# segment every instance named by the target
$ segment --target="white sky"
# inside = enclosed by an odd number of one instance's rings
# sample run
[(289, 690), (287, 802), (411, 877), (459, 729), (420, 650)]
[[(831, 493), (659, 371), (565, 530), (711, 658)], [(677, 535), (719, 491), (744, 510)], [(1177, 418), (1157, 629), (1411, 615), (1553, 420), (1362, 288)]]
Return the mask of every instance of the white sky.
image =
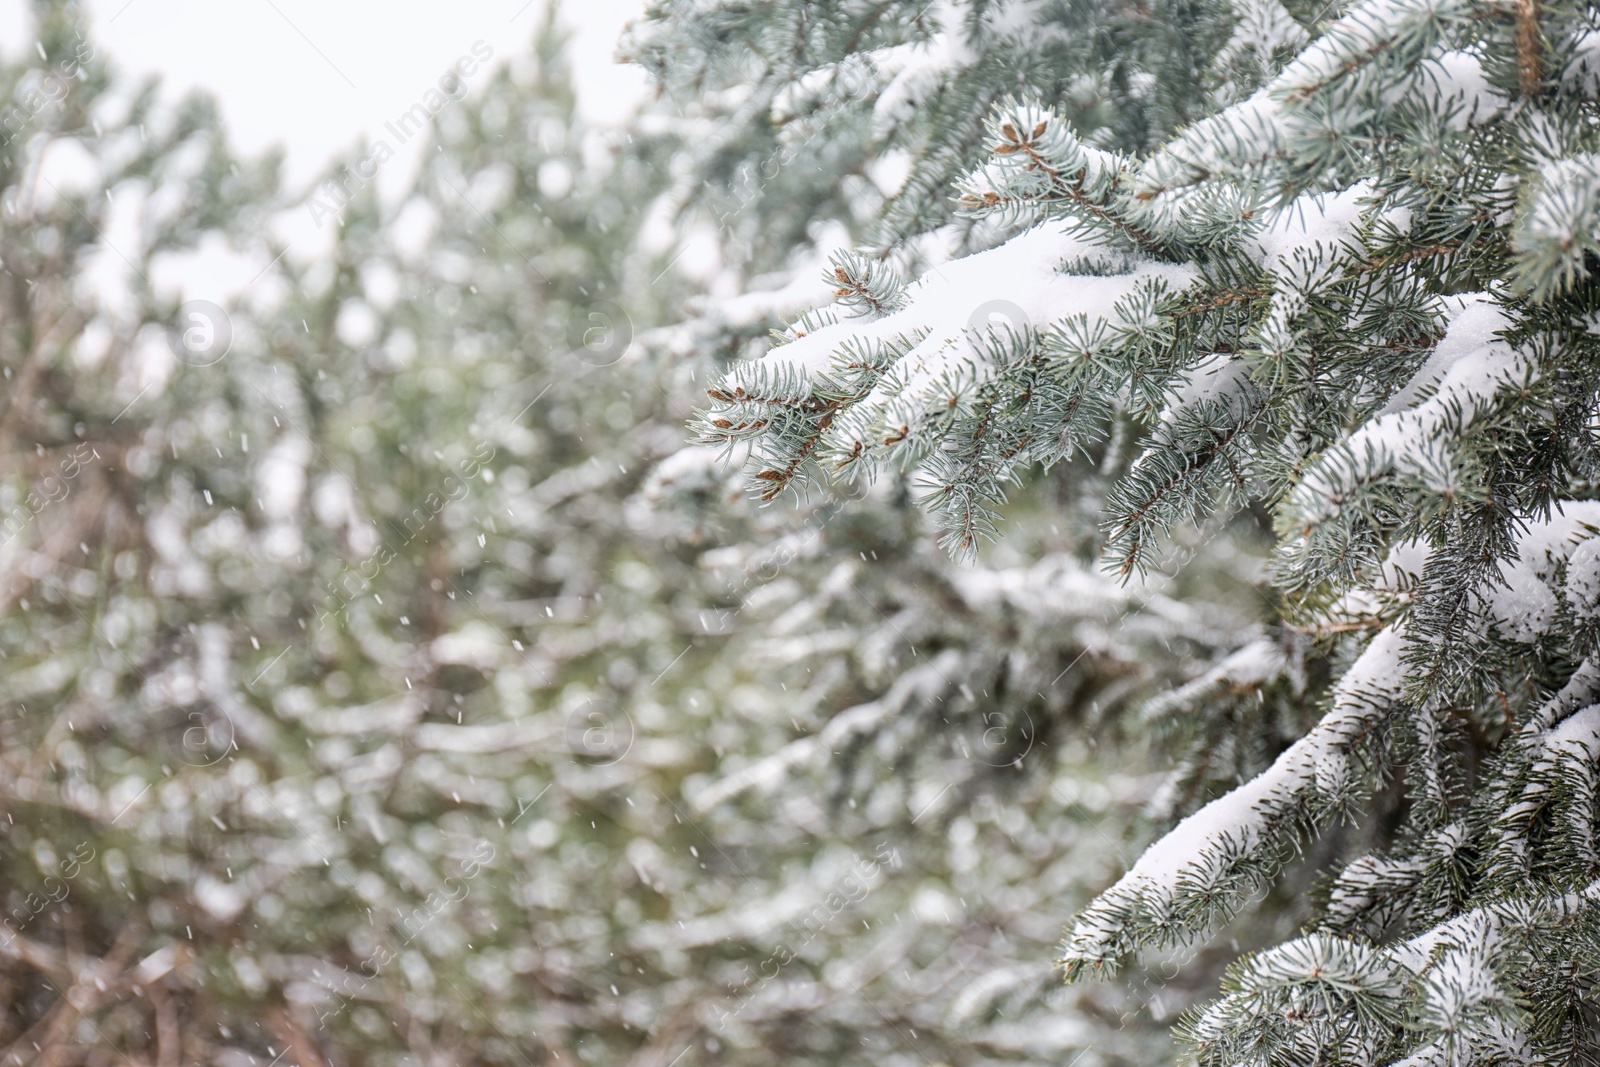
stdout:
[[(527, 48), (546, 0), (82, 0), (91, 15), (91, 36), (125, 73), (161, 73), (169, 99), (194, 86), (205, 88), (219, 97), (233, 143), (249, 155), (278, 142), (287, 149), (286, 176), (294, 186), (311, 179), (333, 154), (365, 133), (380, 137), (383, 124), (410, 108), (444, 71), (482, 39), (500, 60)], [(646, 78), (639, 69), (615, 63), (612, 56), (623, 25), (642, 11), (644, 0), (564, 0), (561, 16), (576, 32), (574, 62), (583, 113), (594, 121), (621, 119), (646, 92)], [(0, 0), (0, 47), (13, 56), (33, 43), (23, 0)], [(481, 72), (467, 80), (470, 89), (484, 79)]]

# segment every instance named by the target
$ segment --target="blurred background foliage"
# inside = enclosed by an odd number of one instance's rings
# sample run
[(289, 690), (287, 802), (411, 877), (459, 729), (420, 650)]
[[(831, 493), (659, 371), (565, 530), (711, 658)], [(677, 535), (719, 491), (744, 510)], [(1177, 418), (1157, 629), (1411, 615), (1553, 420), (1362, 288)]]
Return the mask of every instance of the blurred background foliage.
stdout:
[[(332, 252), (307, 263), (271, 237), (274, 216), (307, 210), (308, 191), (284, 188), (278, 160), (235, 157), (214, 104), (123, 81), (70, 4), (38, 0), (42, 54), (0, 69), (0, 95), (21, 119), (0, 148), (0, 677), (0, 1064), (650, 1064), (1135, 1063), (1169, 1058), (1168, 1021), (1213, 986), (1215, 965), (1165, 984), (1160, 961), (1125, 985), (1065, 989), (1051, 967), (1063, 920), (1119, 874), (1154, 829), (1265, 762), (1303, 729), (1294, 693), (1240, 691), (1237, 719), (1130, 721), (1126, 711), (1258, 636), (1267, 611), (1246, 579), (1264, 537), (1248, 516), (1189, 565), (1124, 588), (1094, 569), (1094, 503), (1118, 446), (1018, 487), (1007, 540), (967, 567), (946, 560), (902, 483), (757, 507), (684, 427), (716, 368), (786, 323), (782, 302), (731, 308), (716, 293), (813, 259), (819, 233), (893, 243), (949, 220), (941, 185), (892, 197), (863, 175), (900, 145), (845, 134), (752, 187), (737, 162), (767, 159), (784, 144), (760, 120), (687, 113), (666, 97), (626, 130), (586, 128), (576, 115), (557, 16), (467, 99), (440, 114), (413, 187), (394, 204), (359, 190), (343, 204)], [(164, 262), (222, 246), (265, 265), (227, 305), (232, 347), (208, 366), (173, 356), (181, 296), (159, 280)], [(1079, 84), (1085, 115), (1139, 141), (1182, 120), (1184, 99), (1120, 112)], [(1216, 761), (1181, 773), (1176, 795), (1143, 739), (1186, 730)], [(720, 282), (691, 281), (662, 231), (719, 247)], [(1300, 914), (1291, 894), (1251, 918), (1241, 942), (1276, 941)], [(960, 170), (977, 129), (925, 149)], [(1183, 607), (1185, 583), (1205, 586), (1205, 612)], [(72, 63), (59, 96), (42, 79)], [(370, 153), (355, 145), (330, 178)]]

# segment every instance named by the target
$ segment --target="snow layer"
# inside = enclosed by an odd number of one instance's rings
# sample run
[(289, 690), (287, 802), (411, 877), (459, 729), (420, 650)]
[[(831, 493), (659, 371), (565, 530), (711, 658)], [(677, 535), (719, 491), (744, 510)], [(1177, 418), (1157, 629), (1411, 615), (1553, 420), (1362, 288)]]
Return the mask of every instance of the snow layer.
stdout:
[(942, 29), (928, 41), (881, 50), (873, 55), (874, 64), (891, 78), (874, 105), (873, 136), (882, 140), (914, 115), (917, 105), (949, 82), (954, 72), (972, 64), (979, 57), (967, 43), (964, 28), (965, 11), (961, 5), (947, 1), (938, 4), (936, 16)]
[(1109, 262), (1106, 251), (1044, 225), (1022, 233), (1002, 245), (935, 268), (907, 289), (907, 303), (898, 311), (874, 320), (849, 319), (821, 327), (769, 353), (759, 364), (781, 377), (794, 372), (811, 381), (835, 371), (835, 361), (845, 344), (911, 346), (858, 407), (854, 425), (911, 426), (945, 388), (970, 389), (985, 382), (996, 370), (994, 351), (982, 342), (988, 337), (1022, 336), (1072, 316), (1083, 316), (1091, 325), (1134, 326), (1117, 308), (1117, 302), (1140, 287), (1155, 284), (1178, 290), (1190, 284), (1197, 275), (1190, 266), (1141, 262), (1122, 273), (1071, 276), (1060, 270), (1064, 260)]
[[(1453, 488), (1453, 470), (1445, 439), (1461, 436), (1491, 404), (1496, 394), (1510, 384), (1526, 382), (1534, 372), (1534, 363), (1496, 335), (1510, 324), (1504, 313), (1484, 294), (1462, 299), (1425, 372), (1434, 377), (1428, 398), (1404, 410), (1381, 413), (1351, 434), (1343, 446), (1311, 468), (1290, 497), (1304, 522), (1320, 522), (1334, 515), (1353, 488), (1391, 469), (1417, 478), (1439, 492)], [(1413, 396), (1423, 390), (1423, 382), (1414, 382), (1407, 387)]]
[(1562, 75), (1563, 87), (1590, 97), (1600, 96), (1600, 29), (1584, 29), (1574, 34), (1570, 46), (1561, 53), (1570, 57)]
[(1465, 0), (1367, 0), (1354, 6), (1321, 37), (1300, 53), (1269, 87), (1274, 96), (1290, 99), (1306, 95), (1335, 80), (1362, 76), (1368, 69), (1392, 74), (1396, 65), (1378, 62), (1376, 57), (1404, 42), (1414, 48), (1440, 38), (1450, 20), (1465, 16), (1471, 10)]
[[(1600, 502), (1590, 501), (1558, 503), (1550, 520), (1531, 524), (1518, 542), (1517, 558), (1501, 565), (1502, 585), (1491, 590), (1488, 597), (1490, 610), (1502, 635), (1523, 643), (1533, 643), (1550, 630), (1560, 613), (1557, 583), (1561, 567), (1578, 551), (1583, 549), (1585, 561), (1596, 559), (1595, 535), (1600, 534)], [(1579, 568), (1580, 583), (1587, 581), (1589, 572)], [(1591, 604), (1581, 586), (1578, 595)]]
[(1180, 892), (1180, 885), (1215, 886), (1230, 856), (1249, 852), (1261, 843), (1265, 832), (1317, 796), (1336, 800), (1348, 786), (1348, 747), (1380, 718), (1404, 682), (1404, 635), (1393, 626), (1377, 635), (1337, 685), (1333, 708), (1316, 727), (1282, 754), (1266, 772), (1203, 807), (1146, 850), (1130, 871), (1082, 914), (1069, 939), (1067, 958), (1092, 962), (1122, 953), (1120, 934), (1137, 906), (1159, 914), (1169, 911)]
[[(1191, 267), (1146, 262), (1129, 273), (1106, 276), (1078, 276), (1061, 273), (1060, 266), (1066, 258), (1104, 258), (1104, 251), (1044, 225), (1020, 234), (1000, 246), (951, 262), (925, 275), (909, 289), (907, 305), (898, 312), (870, 322), (848, 320), (819, 329), (767, 355), (767, 363), (788, 364), (811, 376), (831, 371), (834, 353), (848, 340), (887, 342), (927, 329), (929, 335), (904, 358), (909, 365), (921, 368), (914, 377), (918, 382), (981, 356), (971, 337), (975, 315), (980, 326), (995, 318), (1006, 318), (1014, 330), (1046, 324), (1078, 313), (1103, 319), (1114, 303), (1142, 280), (1160, 278), (1176, 289), (1188, 285), (1196, 276)], [(994, 307), (1002, 302), (1014, 309)]]

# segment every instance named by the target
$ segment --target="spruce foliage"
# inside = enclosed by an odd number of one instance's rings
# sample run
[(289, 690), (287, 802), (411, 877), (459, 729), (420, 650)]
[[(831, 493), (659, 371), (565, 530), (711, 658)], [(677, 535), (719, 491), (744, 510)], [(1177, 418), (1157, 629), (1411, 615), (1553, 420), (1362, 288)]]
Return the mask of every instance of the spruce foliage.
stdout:
[[(1267, 579), (1284, 629), (1216, 669), (1257, 688), (1294, 670), (1293, 642), (1309, 640), (1336, 665), (1308, 726), (1261, 771), (1208, 803), (1179, 803), (1184, 818), (1072, 921), (1061, 961), (1069, 981), (1111, 973), (1137, 952), (1196, 948), (1252, 903), (1309, 847), (1337, 869), (1302, 935), (1237, 960), (1217, 1001), (1188, 1015), (1180, 1031), (1201, 1063), (1590, 1062), (1598, 1056), (1593, 1003), (1599, 886), (1593, 825), (1599, 737), (1594, 419), (1600, 382), (1600, 309), (1595, 11), (1582, 3), (1363, 0), (1332, 17), (1256, 3), (1213, 13), (1250, 47), (1224, 47), (1203, 80), (1215, 107), (1163, 138), (1114, 137), (1061, 88), (998, 77), (978, 156), (948, 194), (958, 216), (996, 238), (917, 276), (838, 263), (837, 303), (795, 321), (762, 358), (736, 364), (711, 389), (701, 439), (748, 457), (751, 491), (771, 500), (789, 489), (910, 472), (951, 553), (968, 558), (1002, 527), (1001, 509), (1027, 471), (1097, 455), (1108, 435), (1133, 434), (1138, 447), (1103, 497), (1103, 560), (1112, 573), (1138, 581), (1179, 531), (1250, 508), (1269, 509), (1276, 538)], [(1047, 39), (1054, 11), (1034, 5), (942, 5), (971, 48), (1005, 41), (1001, 11)], [(1121, 47), (1114, 16), (1092, 13), (1097, 30), (1164, 90), (1194, 88), (1194, 64)], [(1227, 691), (1212, 675), (1157, 705), (1213, 718)], [(913, 151), (908, 195), (925, 197), (940, 156)], [(739, 33), (791, 41), (778, 15), (746, 13)], [(962, 121), (945, 113), (931, 123), (953, 139)], [(906, 232), (892, 200), (883, 225)]]

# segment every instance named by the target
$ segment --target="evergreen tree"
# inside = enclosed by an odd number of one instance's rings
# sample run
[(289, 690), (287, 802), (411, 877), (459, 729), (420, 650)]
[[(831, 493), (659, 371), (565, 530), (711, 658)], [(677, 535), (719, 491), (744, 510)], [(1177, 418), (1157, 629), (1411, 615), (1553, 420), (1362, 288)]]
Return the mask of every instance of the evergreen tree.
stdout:
[(713, 232), (724, 285), (742, 290), (741, 299), (706, 301), (698, 308), (694, 349), (726, 358), (759, 354), (773, 326), (781, 328), (840, 285), (831, 257), (858, 249), (912, 277), (1004, 238), (990, 220), (976, 220), (958, 211), (947, 191), (984, 149), (984, 118), (1008, 93), (1023, 92), (1056, 102), (1090, 143), (1129, 151), (1153, 147), (1178, 125), (1204, 115), (1208, 101), (1232, 101), (1305, 40), (1305, 31), (1277, 0), (1249, 0), (1237, 16), (1225, 6), (1181, 0), (1135, 4), (1056, 0), (883, 0), (834, 0), (755, 7), (740, 2), (657, 0), (624, 36), (621, 52), (655, 76), (670, 108), (649, 117), (652, 127), (679, 128), (686, 151), (673, 163), (674, 179), (643, 236), (645, 248), (706, 241)]
[[(840, 1003), (841, 1031), (878, 1036), (829, 1054), (943, 1055), (955, 1062), (1144, 1062), (1163, 1056), (1165, 1021), (1212, 987), (1227, 955), (1216, 951), (1179, 976), (1154, 959), (1130, 989), (1051, 990), (1040, 965), (1048, 938), (995, 901), (1016, 901), (1055, 884), (1069, 901), (1100, 873), (1118, 869), (1148, 831), (1135, 817), (1142, 807), (1161, 819), (1186, 800), (1258, 772), (1310, 724), (1303, 694), (1324, 672), (1304, 638), (1287, 641), (1280, 673), (1232, 672), (1227, 657), (1264, 639), (1256, 593), (1230, 576), (1260, 537), (1245, 527), (1212, 545), (1187, 542), (1135, 591), (1092, 574), (1094, 515), (1105, 477), (1125, 461), (1126, 427), (1116, 441), (1015, 491), (1008, 505), (1016, 551), (970, 575), (951, 575), (929, 556), (910, 481), (896, 477), (849, 502), (825, 494), (771, 501), (756, 519), (730, 503), (716, 448), (691, 448), (662, 467), (659, 494), (689, 508), (701, 537), (729, 544), (705, 560), (733, 581), (732, 612), (748, 627), (732, 653), (769, 694), (727, 721), (710, 785), (690, 780), (687, 794), (727, 836), (745, 839), (756, 821), (768, 861), (805, 846), (785, 840), (786, 812), (809, 811), (812, 796), (828, 795), (827, 822), (807, 815), (805, 826), (838, 835), (858, 850), (893, 840), (913, 870), (961, 902), (954, 931), (890, 887), (874, 892), (864, 908), (923, 946), (984, 943), (987, 951), (970, 964), (976, 987), (969, 997), (937, 967), (886, 969), (858, 1003)], [(736, 299), (696, 299), (690, 321), (643, 337), (654, 348), (685, 363), (759, 349), (813, 297), (841, 287), (826, 251), (844, 235), (871, 232), (877, 185), (852, 184), (836, 203), (787, 186), (836, 180), (816, 161), (833, 152), (828, 137), (852, 138), (843, 111), (803, 135), (779, 110), (745, 116), (758, 130), (726, 142), (731, 153), (751, 142), (768, 150), (709, 172), (686, 211), (669, 194), (657, 214), (681, 221), (692, 249), (698, 221), (711, 216), (726, 254), (712, 288), (747, 287)], [(1129, 702), (1198, 676), (1227, 691), (1202, 717), (1158, 716), (1124, 725), (1120, 712)], [(898, 244), (891, 262), (942, 261), (969, 244), (986, 247), (1001, 235), (958, 218)], [(1305, 918), (1300, 879), (1286, 879), (1271, 920), (1244, 923), (1232, 933), (1247, 946), (1272, 944)], [(1207, 757), (1182, 761), (1160, 789), (1141, 740), (1149, 732), (1174, 734)], [(1002, 853), (1029, 839), (1030, 859), (973, 866), (951, 842), (977, 830)], [(669, 19), (635, 29), (632, 39), (705, 41), (698, 21), (674, 25)], [(891, 126), (882, 141), (865, 143), (867, 174), (880, 170), (909, 132)], [(673, 96), (670, 104), (726, 122), (731, 91), (708, 101)], [(690, 167), (716, 126), (647, 117), (652, 126), (690, 130)], [(828, 950), (844, 962), (874, 955), (857, 937)], [(829, 637), (772, 641), (769, 629), (818, 628)], [(1082, 781), (1101, 806), (1062, 805)], [(878, 253), (843, 259), (886, 277)], [(1205, 609), (1167, 614), (1175, 599), (1203, 598)], [(1106, 612), (1130, 618), (1105, 629)], [(982, 103), (968, 118), (981, 131)], [(761, 38), (782, 53), (784, 37)]]
[[(15, 532), (5, 572), (25, 596), (5, 617), (9, 678), (3, 807), (7, 1062), (415, 1063), (670, 1062), (690, 1051), (727, 1062), (875, 1063), (937, 1049), (951, 1060), (1042, 1063), (1094, 1047), (1093, 1061), (1142, 1062), (1166, 1040), (1158, 1027), (1121, 1028), (1126, 998), (1059, 989), (1045, 963), (1055, 918), (1020, 905), (1050, 884), (1079, 893), (1084, 870), (1114, 875), (1114, 839), (1149, 785), (1140, 775), (1095, 771), (1060, 727), (1149, 682), (1157, 647), (1203, 662), (1219, 628), (1160, 595), (1133, 595), (1087, 573), (1069, 549), (1083, 531), (1036, 532), (1051, 554), (1036, 567), (1014, 558), (973, 581), (952, 581), (903, 495), (861, 510), (753, 508), (681, 444), (705, 367), (648, 359), (628, 341), (684, 291), (671, 272), (630, 252), (678, 137), (589, 130), (575, 117), (557, 33), (439, 114), (417, 183), (394, 205), (347, 176), (375, 151), (359, 145), (311, 190), (282, 191), (271, 162), (235, 164), (209, 111), (206, 174), (256, 176), (234, 196), (159, 169), (155, 204), (200, 221), (190, 244), (226, 238), (259, 276), (213, 320), (195, 324), (168, 289), (123, 310), (103, 364), (63, 371), (88, 329), (45, 353), (54, 377), (25, 433), (49, 450), (56, 424), (94, 447), (134, 434), (125, 465), (11, 470), (8, 487), (39, 507)], [(64, 290), (82, 263), (127, 254), (134, 274), (161, 276), (111, 219), (137, 185), (112, 170), (109, 187), (74, 188), (57, 213), (89, 220), (62, 261), (29, 264), (33, 284)], [(105, 158), (166, 115), (152, 90), (146, 113), (50, 117), (32, 151), (70, 140)], [(337, 225), (330, 254), (309, 258), (269, 237), (283, 213)], [(101, 477), (129, 514), (112, 537), (70, 508)], [(948, 717), (959, 726), (938, 749), (913, 743)], [(1012, 863), (977, 862), (1015, 839), (1031, 843)], [(197, 161), (157, 140), (150, 167)], [(862, 627), (875, 632), (845, 659), (829, 652)], [(42, 566), (41, 554), (82, 555), (84, 567)], [(893, 685), (904, 660), (921, 667), (916, 684)], [(1037, 1020), (1060, 1011), (1082, 1021), (1043, 1030)], [(853, 575), (830, 558), (845, 548), (863, 564)], [(851, 758), (817, 759), (840, 736)], [(1070, 788), (1034, 767), (1070, 769)], [(139, 378), (138, 354), (166, 375)], [(119, 83), (96, 67), (109, 102)]]
[[(1597, 22), (1582, 5), (1366, 0), (1335, 18), (1293, 3), (661, 3), (627, 43), (672, 94), (624, 137), (577, 121), (554, 29), (438, 116), (416, 184), (393, 206), (364, 191), (282, 190), (275, 161), (234, 157), (211, 105), (127, 90), (95, 54), (71, 4), (38, 2), (39, 50), (3, 68), (0, 650), (8, 685), (0, 728), (0, 1063), (585, 1062), (1089, 1063), (1163, 1060), (1170, 1017), (1203, 1063), (1594, 1062), (1597, 545), (1590, 428), (1597, 397)], [(222, 246), (260, 272), (224, 309), (184, 303), (169, 274), (190, 254)], [(686, 325), (651, 329), (686, 292), (673, 258), (696, 242), (715, 247), (721, 269)], [(270, 237), (280, 212), (324, 214), (339, 214), (332, 254), (308, 260)], [(711, 372), (712, 405), (687, 449), (681, 426)], [(745, 461), (760, 508), (717, 463), (723, 449)], [(1047, 947), (1070, 909), (1074, 919), (1054, 982)]]
[[(1185, 1020), (1192, 1055), (1205, 1063), (1592, 1062), (1600, 1055), (1594, 1023), (1596, 702), (1593, 497), (1599, 183), (1594, 10), (1583, 5), (1365, 1), (1323, 24), (1319, 12), (1218, 12), (1264, 42), (1262, 85), (1235, 71), (1211, 97), (1220, 107), (1154, 147), (1100, 140), (1063, 95), (1008, 83), (985, 124), (987, 153), (953, 190), (956, 210), (1007, 239), (914, 278), (870, 250), (831, 263), (838, 301), (793, 323), (765, 357), (732, 366), (700, 423), (705, 441), (746, 454), (752, 489), (768, 498), (805, 484), (908, 471), (954, 554), (971, 556), (1025, 470), (1102, 452), (1107, 435), (1133, 434), (1139, 447), (1105, 494), (1104, 557), (1112, 572), (1136, 581), (1174, 533), (1215, 517), (1270, 508), (1277, 537), (1268, 579), (1282, 627), (1140, 712), (1148, 720), (1278, 717), (1273, 704), (1240, 710), (1238, 695), (1280, 690), (1301, 661), (1292, 646), (1308, 638), (1333, 662), (1332, 681), (1277, 706), (1316, 712), (1266, 768), (1213, 800), (1183, 789), (1173, 807), (1184, 818), (1072, 923), (1062, 961), (1069, 980), (1111, 972), (1139, 950), (1195, 951), (1281, 879), (1302, 851), (1333, 871), (1305, 931), (1234, 965), (1221, 998)], [(727, 8), (711, 40), (758, 40), (770, 55), (812, 33), (810, 4)], [(1160, 85), (1192, 85), (1180, 57), (1147, 71)], [(1215, 754), (1199, 746), (1174, 750), (1183, 771)], [(685, 12), (662, 10), (681, 40), (695, 37)], [(989, 5), (975, 5), (970, 39), (984, 40)]]
[[(672, 599), (685, 587), (651, 527), (633, 527), (624, 504), (656, 458), (680, 442), (684, 406), (662, 423), (645, 417), (661, 401), (649, 372), (622, 364), (634, 315), (647, 324), (652, 290), (641, 284), (620, 308), (626, 268), (647, 280), (660, 269), (621, 256), (659, 169), (646, 146), (586, 129), (575, 117), (559, 33), (547, 25), (534, 53), (498, 68), (481, 93), (442, 111), (415, 187), (395, 206), (345, 182), (333, 252), (309, 259), (270, 238), (280, 215), (322, 217), (334, 190), (283, 191), (275, 162), (235, 159), (206, 100), (164, 108), (153, 85), (132, 94), (93, 51), (71, 6), (44, 2), (36, 10), (45, 58), (5, 68), (13, 100), (61, 72), (4, 149), (6, 451), (1, 651), (8, 681), (0, 768), (1, 1063), (416, 1063), (610, 1062), (637, 1049), (672, 982), (701, 980), (626, 941), (673, 884), (692, 885), (694, 834), (665, 799), (687, 750), (659, 737), (669, 698), (650, 688), (682, 648), (674, 636), (697, 616)], [(249, 258), (257, 278), (222, 308), (183, 304), (162, 281), (164, 258), (210, 243)], [(334, 186), (370, 149), (331, 169)], [(110, 282), (86, 291), (81, 276), (94, 269)]]
[[(768, 936), (804, 950), (803, 969), (775, 981), (737, 980), (731, 1006), (741, 1038), (771, 1040), (758, 1026), (786, 1020), (792, 1037), (772, 1044), (823, 1062), (1050, 1063), (1082, 1056), (1086, 1063), (1141, 1063), (1165, 1057), (1170, 1040), (1145, 1009), (1174, 1014), (1205, 984), (1152, 979), (1149, 991), (1058, 986), (1046, 965), (1060, 925), (1047, 900), (1082, 902), (1087, 888), (1113, 879), (1144, 832), (1135, 815), (1152, 802), (1159, 777), (1107, 728), (1124, 701), (1209, 665), (1229, 625), (1254, 633), (1248, 603), (1199, 616), (1155, 588), (1124, 590), (1075, 559), (1037, 514), (1018, 517), (1017, 552), (953, 574), (916, 518), (874, 500), (820, 505), (825, 521), (757, 547), (742, 543), (711, 553), (706, 563), (745, 582), (728, 656), (750, 681), (728, 694), (713, 767), (685, 783), (690, 809), (718, 844), (739, 843), (738, 861), (756, 884), (710, 928), (721, 931), (816, 902)], [(825, 888), (791, 874), (819, 843), (833, 840), (864, 856), (887, 844), (897, 858), (851, 911), (860, 921), (827, 926), (828, 939), (812, 936), (813, 913), (825, 916)], [(811, 970), (834, 977), (819, 999)], [(771, 904), (757, 909), (747, 899), (758, 887)]]

